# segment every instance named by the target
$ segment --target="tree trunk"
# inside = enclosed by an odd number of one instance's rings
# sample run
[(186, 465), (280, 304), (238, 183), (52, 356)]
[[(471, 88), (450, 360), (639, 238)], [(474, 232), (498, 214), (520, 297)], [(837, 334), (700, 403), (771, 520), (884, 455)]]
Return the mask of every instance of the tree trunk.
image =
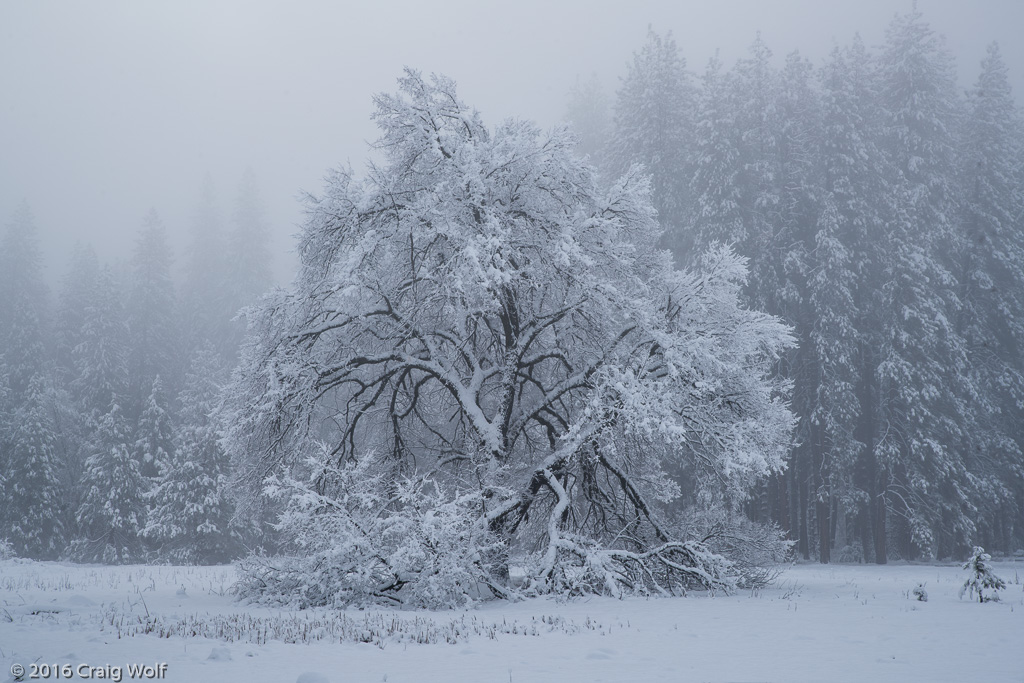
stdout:
[(873, 531), (874, 539), (875, 560), (876, 564), (887, 564), (887, 542), (886, 521), (887, 505), (884, 490), (884, 483), (878, 480), (882, 478), (880, 473), (876, 485), (876, 490), (873, 494), (872, 500), (874, 505), (874, 527)]
[(801, 472), (797, 480), (799, 495), (799, 531), (800, 537), (799, 546), (802, 557), (806, 560), (810, 560), (809, 528), (808, 525), (808, 510), (809, 506), (808, 495), (808, 479), (805, 472)]
[(829, 493), (827, 489), (823, 475), (824, 463), (823, 442), (821, 429), (811, 426), (811, 452), (812, 481), (818, 541), (819, 562), (827, 565), (830, 561), (831, 537), (831, 522)]

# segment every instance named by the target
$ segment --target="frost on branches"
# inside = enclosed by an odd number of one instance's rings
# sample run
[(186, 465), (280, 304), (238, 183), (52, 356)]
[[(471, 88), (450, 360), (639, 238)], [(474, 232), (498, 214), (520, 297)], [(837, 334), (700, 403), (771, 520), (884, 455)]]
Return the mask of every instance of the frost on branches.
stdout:
[(665, 472), (669, 464), (687, 462), (708, 485), (736, 497), (756, 478), (780, 467), (792, 424), (782, 383), (772, 378), (771, 365), (792, 338), (778, 319), (742, 308), (738, 294), (746, 276), (745, 262), (723, 247), (708, 252), (692, 272), (674, 271), (668, 253), (655, 248), (659, 235), (646, 180), (635, 168), (602, 192), (589, 169), (575, 159), (572, 136), (560, 129), (545, 135), (530, 123), (511, 120), (491, 131), (456, 95), (452, 81), (407, 71), (398, 94), (375, 98), (381, 159), (362, 180), (346, 169), (332, 172), (321, 197), (310, 197), (300, 244), (301, 271), (291, 291), (271, 296), (251, 318), (249, 335), (226, 407), (226, 447), (240, 465), (251, 502), (268, 493), (286, 500), (279, 526), (294, 543), (291, 557), (252, 558), (244, 566), (243, 595), (316, 604), (391, 602), (409, 605), (453, 605), (482, 596), (677, 593), (690, 588), (729, 589), (738, 579), (732, 564), (664, 520), (680, 488)]

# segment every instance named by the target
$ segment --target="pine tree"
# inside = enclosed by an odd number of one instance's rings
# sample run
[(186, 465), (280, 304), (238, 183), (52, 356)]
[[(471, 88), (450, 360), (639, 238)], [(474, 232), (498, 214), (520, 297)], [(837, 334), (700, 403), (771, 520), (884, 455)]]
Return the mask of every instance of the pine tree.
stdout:
[[(874, 63), (858, 35), (849, 47), (835, 49), (821, 73), (822, 103), (822, 139), (819, 153), (823, 190), (835, 212), (833, 221), (824, 212), (820, 262), (832, 271), (820, 277), (814, 304), (819, 316), (827, 314), (838, 328), (822, 326), (818, 343), (834, 359), (849, 359), (850, 367), (832, 366), (834, 381), (853, 381), (855, 394), (839, 403), (822, 404), (819, 409), (829, 415), (838, 450), (829, 469), (839, 495), (836, 513), (842, 517), (853, 516), (849, 527), (837, 524), (837, 536), (844, 536), (845, 545), (854, 546), (858, 537), (863, 558), (885, 560), (886, 506), (881, 492), (882, 476), (876, 462), (875, 443), (879, 437), (876, 381), (877, 349), (881, 345), (877, 295), (878, 285), (885, 280), (885, 178), (892, 177), (882, 146), (883, 119)], [(853, 435), (847, 433), (841, 414), (853, 419)], [(847, 290), (853, 300), (845, 301)], [(851, 448), (856, 456), (850, 460)]]
[[(3, 355), (0, 353), (0, 496), (6, 497), (6, 487), (9, 483), (8, 476), (11, 466), (9, 461), (11, 436), (10, 432), (14, 423), (13, 416), (13, 405), (11, 401), (7, 382), (8, 372)], [(7, 537), (2, 537), (1, 542)], [(0, 513), (0, 518), (4, 517)]]
[(0, 525), (18, 556), (39, 559), (55, 559), (65, 547), (64, 492), (55, 445), (55, 436), (45, 405), (45, 388), (42, 378), (38, 376), (30, 381), (24, 401), (14, 410), (13, 420), (8, 437), (9, 461), (4, 473), (7, 484), (3, 487), (4, 505), (0, 507)]
[(31, 381), (44, 373), (46, 357), (47, 290), (43, 280), (41, 258), (34, 220), (28, 205), (23, 203), (17, 210), (8, 224), (0, 244), (0, 352), (4, 357), (8, 376), (7, 380), (12, 402), (18, 406), (26, 401)]
[(128, 330), (127, 369), (128, 384), (127, 388), (126, 411), (129, 419), (137, 420), (143, 411), (155, 379), (159, 376), (173, 390), (178, 374), (176, 308), (174, 288), (171, 276), (172, 256), (165, 229), (155, 211), (151, 210), (146, 216), (138, 236), (130, 265), (131, 270), (125, 315)]
[(758, 33), (745, 58), (738, 61), (729, 78), (730, 99), (736, 109), (735, 124), (740, 134), (736, 180), (742, 194), (740, 208), (745, 237), (737, 243), (737, 251), (751, 259), (751, 277), (747, 292), (753, 308), (775, 313), (783, 309), (782, 299), (786, 288), (781, 275), (781, 267), (785, 260), (783, 252), (791, 243), (783, 232), (782, 209), (779, 104), (779, 76), (771, 65), (772, 53)]
[(272, 283), (271, 258), (269, 247), (269, 228), (255, 175), (251, 169), (246, 169), (241, 180), (232, 219), (232, 228), (228, 236), (228, 247), (231, 258), (228, 266), (233, 299), (229, 307), (234, 311), (252, 304), (269, 289)]
[(608, 138), (611, 128), (609, 100), (596, 73), (584, 80), (579, 78), (569, 92), (565, 119), (578, 139), (578, 152), (580, 156), (587, 157), (592, 165), (600, 169), (607, 165), (606, 156), (608, 152)]
[(0, 493), (4, 496), (0, 509), (0, 523), (18, 555), (45, 558), (55, 557), (63, 545), (63, 526), (60, 505), (58, 469), (53, 447), (53, 437), (43, 409), (44, 378), (47, 367), (47, 291), (43, 280), (41, 259), (34, 220), (27, 204), (22, 204), (10, 220), (0, 241), (0, 376), (0, 471)]
[(612, 178), (627, 170), (631, 164), (641, 164), (651, 177), (654, 204), (664, 231), (661, 243), (671, 250), (678, 264), (686, 262), (692, 256), (688, 253), (691, 242), (684, 228), (688, 171), (685, 165), (685, 153), (691, 133), (695, 94), (686, 65), (671, 34), (661, 36), (650, 29), (644, 46), (636, 53), (616, 97), (609, 164)]
[(126, 421), (118, 405), (114, 403), (101, 418), (92, 445), (92, 453), (86, 462), (86, 469), (82, 483), (86, 494), (75, 515), (82, 536), (73, 543), (70, 551), (73, 557), (82, 561), (110, 563), (129, 563), (144, 559), (140, 535), (146, 524), (146, 510), (144, 495), (147, 487), (138, 462), (132, 454)]
[(743, 197), (740, 185), (740, 138), (736, 122), (736, 108), (731, 100), (733, 92), (716, 56), (710, 60), (701, 81), (695, 118), (694, 160), (689, 193), (693, 199), (688, 221), (697, 250), (716, 242), (731, 244), (743, 243), (747, 236), (741, 208)]
[(182, 303), (186, 358), (205, 343), (214, 343), (227, 365), (234, 362), (236, 351), (231, 342), (231, 320), (236, 312), (232, 308), (232, 293), (226, 256), (227, 241), (212, 181), (208, 176), (203, 184), (200, 199), (193, 217), (189, 243), (186, 254)]
[[(971, 599), (977, 593), (979, 603), (998, 601), (998, 591), (1006, 588), (1006, 582), (992, 571), (991, 556), (981, 547), (975, 546), (969, 558), (964, 564), (962, 568), (971, 572), (960, 590), (961, 599), (966, 591)], [(987, 596), (983, 592), (987, 590), (992, 592)]]
[(84, 413), (97, 425), (99, 417), (107, 412), (113, 403), (120, 405), (127, 395), (128, 370), (127, 365), (127, 350), (128, 329), (119, 290), (112, 270), (105, 266), (99, 273), (93, 290), (89, 293), (79, 341), (74, 349), (75, 377), (71, 384), (72, 390)]
[(959, 116), (951, 56), (915, 7), (909, 14), (897, 16), (890, 25), (880, 62), (882, 104), (887, 114), (885, 139), (891, 162), (891, 202), (883, 242), (885, 258), (880, 306), (880, 339), (877, 368), (879, 423), (876, 458), (885, 480), (881, 493), (894, 515), (891, 526), (897, 531), (896, 551), (905, 557), (949, 553), (949, 545), (958, 539), (937, 538), (936, 531), (960, 526), (961, 540), (971, 536), (973, 524), (956, 482), (962, 469), (959, 448), (976, 406), (969, 400), (974, 391), (967, 381), (971, 374), (964, 344), (954, 325), (960, 306), (957, 282), (947, 255), (955, 250), (954, 218), (955, 137)]
[(229, 293), (224, 314), (228, 318), (227, 337), (216, 341), (229, 366), (233, 366), (237, 360), (238, 350), (245, 333), (246, 324), (242, 310), (256, 303), (261, 296), (269, 291), (272, 285), (271, 258), (269, 246), (269, 229), (255, 176), (251, 169), (247, 169), (242, 177), (236, 201), (231, 230), (227, 237), (227, 245), (231, 256), (226, 264)]
[(228, 494), (230, 467), (229, 461), (219, 442), (219, 426), (214, 416), (220, 397), (220, 359), (211, 345), (199, 349), (192, 362), (179, 398), (181, 408), (173, 453), (151, 497), (153, 501), (146, 536), (159, 544), (159, 556), (172, 561), (186, 563), (224, 563), (236, 557), (241, 549), (240, 526), (232, 521), (234, 506)]
[(80, 484), (84, 476), (86, 460), (91, 453), (90, 442), (95, 431), (95, 423), (90, 416), (84, 414), (66, 386), (59, 381), (53, 386), (48, 386), (43, 394), (43, 410), (53, 438), (53, 450), (57, 468), (57, 479), (62, 496), (61, 506), (64, 530), (70, 542), (76, 532), (75, 513), (82, 501), (84, 493)]
[(87, 387), (82, 380), (77, 382), (81, 364), (85, 359), (86, 347), (75, 351), (83, 343), (86, 324), (95, 332), (95, 321), (90, 321), (90, 316), (97, 311), (96, 300), (101, 272), (97, 256), (91, 246), (78, 243), (73, 248), (69, 265), (62, 279), (59, 292), (54, 334), (56, 379), (47, 396), (47, 411), (53, 430), (61, 477), (66, 497), (65, 504), (68, 514), (66, 527), (70, 536), (74, 534), (74, 514), (83, 500), (83, 491), (79, 485), (84, 474), (85, 462), (91, 453), (89, 444), (97, 425), (92, 407), (87, 407), (79, 389)]
[(97, 290), (100, 271), (99, 261), (92, 246), (77, 243), (73, 249), (69, 266), (62, 280), (59, 294), (55, 334), (57, 364), (62, 380), (70, 382), (77, 374), (75, 355), (75, 349), (82, 340), (87, 313)]
[[(1024, 262), (1024, 179), (1019, 172), (1024, 151), (1024, 127), (1013, 100), (1007, 70), (996, 43), (988, 48), (976, 86), (970, 91), (961, 159), (963, 192), (962, 227), (958, 235), (956, 260), (960, 282), (962, 306), (956, 328), (965, 338), (970, 353), (972, 385), (980, 388), (975, 396), (975, 423), (962, 447), (964, 455), (965, 485), (971, 496), (972, 517), (978, 522), (977, 537), (990, 546), (1011, 550), (1015, 524), (1024, 510), (1024, 433), (1021, 407), (1024, 403), (1024, 366), (1020, 355), (1024, 345), (1024, 320), (1015, 312), (1024, 310), (1024, 281), (1020, 264)], [(957, 540), (965, 552), (967, 536), (962, 532)]]
[[(813, 267), (807, 281), (808, 330), (805, 338), (809, 353), (815, 360), (805, 386), (795, 388), (795, 392), (802, 391), (807, 402), (804, 406), (809, 424), (812, 473), (820, 559), (824, 564), (830, 560), (833, 537), (832, 515), (856, 509), (853, 499), (853, 470), (861, 445), (854, 436), (861, 409), (856, 391), (858, 376), (858, 330), (856, 326), (855, 292), (858, 284), (852, 252), (844, 242), (843, 227), (840, 214), (830, 194), (826, 199), (814, 238)], [(845, 541), (845, 529), (839, 530), (837, 521), (837, 537), (841, 532)]]
[(173, 440), (173, 430), (167, 404), (168, 400), (159, 374), (152, 382), (149, 394), (135, 432), (134, 456), (140, 464), (143, 475), (153, 480), (169, 466), (174, 451)]

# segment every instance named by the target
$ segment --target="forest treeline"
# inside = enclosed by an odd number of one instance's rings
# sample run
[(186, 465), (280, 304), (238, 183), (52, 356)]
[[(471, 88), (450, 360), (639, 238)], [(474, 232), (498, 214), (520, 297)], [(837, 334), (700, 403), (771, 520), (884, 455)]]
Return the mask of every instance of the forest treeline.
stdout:
[[(778, 523), (806, 559), (850, 561), (963, 557), (976, 545), (1006, 553), (1024, 546), (1024, 128), (997, 45), (988, 48), (975, 84), (964, 93), (957, 85), (953, 57), (916, 9), (892, 19), (883, 44), (871, 50), (856, 38), (816, 65), (794, 52), (778, 64), (760, 36), (730, 69), (713, 57), (701, 74), (691, 72), (672, 36), (650, 32), (613, 97), (605, 96), (596, 78), (579, 84), (570, 95), (568, 118), (579, 139), (579, 149), (604, 178), (616, 178), (637, 163), (650, 175), (664, 241), (680, 266), (690, 266), (714, 243), (726, 243), (749, 260), (745, 305), (778, 316), (791, 326), (798, 345), (784, 353), (776, 371), (791, 384), (791, 407), (798, 420), (785, 470), (759, 483), (742, 505), (752, 521)], [(42, 255), (29, 207), (20, 207), (8, 223), (0, 249), (0, 530), (19, 556), (113, 562), (160, 559), (184, 562), (228, 561), (264, 538), (254, 519), (236, 520), (217, 410), (246, 329), (236, 314), (271, 286), (267, 229), (253, 180), (245, 178), (229, 220), (223, 222), (208, 189), (195, 210), (191, 244), (177, 276), (165, 229), (154, 211), (144, 218), (129, 262), (104, 266), (88, 246), (78, 247), (54, 297), (44, 285)]]
[(128, 261), (102, 265), (91, 245), (77, 244), (56, 293), (48, 292), (43, 273), (43, 257), (30, 208), (22, 204), (8, 223), (0, 247), (0, 536), (19, 557), (116, 563), (161, 559), (186, 563), (227, 561), (240, 555), (256, 527), (233, 520), (234, 506), (229, 495), (230, 464), (218, 442), (221, 430), (214, 413), (235, 362), (246, 323), (235, 314), (272, 286), (269, 235), (254, 175), (244, 174), (231, 215), (224, 221), (210, 181), (206, 181), (193, 216), (190, 242), (181, 264), (175, 263), (166, 228), (154, 209), (143, 218)]
[(1024, 132), (998, 45), (990, 45), (973, 88), (959, 90), (952, 56), (917, 9), (893, 19), (879, 48), (869, 50), (859, 38), (837, 48), (818, 66), (793, 51), (779, 67), (760, 35), (731, 69), (712, 58), (699, 76), (690, 72), (672, 36), (650, 32), (611, 102), (595, 78), (578, 84), (571, 95), (568, 116), (580, 138), (580, 148), (610, 178), (635, 162), (651, 173), (655, 202), (665, 231), (664, 243), (683, 265), (713, 242), (725, 242), (750, 259), (747, 305), (780, 316), (793, 327), (799, 343), (778, 369), (792, 384), (792, 407), (799, 419), (786, 471), (761, 484), (744, 507), (752, 519), (779, 523), (807, 559), (883, 562), (890, 558), (964, 557), (974, 544), (1006, 552), (1024, 547), (1024, 492), (1022, 347), (1024, 328)]

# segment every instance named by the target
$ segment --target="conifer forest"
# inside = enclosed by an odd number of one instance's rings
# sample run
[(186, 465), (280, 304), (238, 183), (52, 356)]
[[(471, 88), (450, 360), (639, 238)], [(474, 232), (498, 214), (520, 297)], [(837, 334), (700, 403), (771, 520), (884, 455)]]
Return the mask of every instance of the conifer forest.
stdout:
[[(362, 158), (336, 158), (316, 186), (283, 190), (302, 211), (296, 225), (273, 225), (258, 165), (219, 191), (197, 171), (191, 205), (138, 213), (131, 238), (114, 257), (81, 238), (57, 258), (37, 195), (0, 208), (0, 558), (104, 564), (237, 565), (236, 594), (259, 605), (441, 607), (543, 596), (649, 596), (764, 588), (790, 562), (887, 564), (1013, 557), (1024, 552), (1024, 117), (1012, 86), (1019, 70), (994, 42), (969, 60), (973, 80), (931, 23), (924, 2), (894, 11), (878, 42), (847, 35), (814, 60), (753, 33), (738, 60), (694, 53), (655, 23), (637, 45), (615, 45), (628, 60), (622, 73), (582, 76), (562, 94), (562, 121), (550, 126), (477, 108), (454, 66), (445, 75), (411, 62), (387, 91), (344, 94), (370, 108), (373, 130)], [(294, 232), (287, 274), (271, 234)]]

